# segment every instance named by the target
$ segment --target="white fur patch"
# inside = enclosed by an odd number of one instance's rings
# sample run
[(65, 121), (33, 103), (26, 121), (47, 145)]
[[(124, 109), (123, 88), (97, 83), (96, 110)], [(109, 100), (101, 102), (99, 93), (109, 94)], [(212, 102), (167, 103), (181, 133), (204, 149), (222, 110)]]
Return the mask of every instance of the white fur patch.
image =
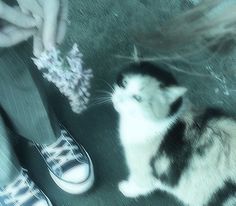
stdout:
[(159, 159), (158, 157), (157, 163), (158, 167), (157, 168), (158, 174), (165, 174), (168, 169), (169, 168), (171, 163), (169, 157), (168, 159), (166, 155), (162, 155)]

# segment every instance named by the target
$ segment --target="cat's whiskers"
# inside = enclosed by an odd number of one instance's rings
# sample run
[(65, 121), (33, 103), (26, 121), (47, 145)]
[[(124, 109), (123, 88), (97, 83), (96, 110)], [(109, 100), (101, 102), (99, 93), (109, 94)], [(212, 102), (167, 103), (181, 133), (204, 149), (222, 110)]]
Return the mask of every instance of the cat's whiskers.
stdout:
[(100, 95), (97, 97), (96, 97), (92, 100), (90, 105), (88, 106), (95, 106), (104, 104), (108, 104), (112, 103), (112, 94), (111, 92), (105, 91), (99, 90), (101, 91), (96, 91), (105, 95)]
[(92, 99), (91, 100), (89, 106), (88, 104), (88, 108), (94, 107), (95, 106), (107, 104), (111, 104), (112, 102), (112, 95), (115, 90), (114, 87), (105, 80), (103, 79), (98, 79), (100, 80), (106, 84), (107, 87), (108, 85), (109, 90), (110, 90), (112, 91), (102, 90), (97, 90), (96, 93), (98, 93), (98, 96), (97, 96)]
[(97, 93), (108, 94), (106, 95), (112, 96), (113, 93), (105, 90), (97, 90)]
[(110, 88), (113, 93), (115, 91), (114, 87), (105, 80), (103, 79), (99, 79), (102, 81)]

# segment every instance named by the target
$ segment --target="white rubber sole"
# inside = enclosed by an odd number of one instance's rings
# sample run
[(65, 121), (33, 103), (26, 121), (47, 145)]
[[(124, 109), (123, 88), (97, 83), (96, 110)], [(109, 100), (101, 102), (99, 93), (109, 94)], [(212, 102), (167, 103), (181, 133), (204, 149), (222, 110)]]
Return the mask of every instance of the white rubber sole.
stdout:
[(95, 180), (93, 164), (90, 157), (84, 149), (89, 159), (89, 163), (91, 166), (90, 171), (91, 169), (90, 176), (84, 182), (76, 184), (66, 182), (60, 179), (56, 176), (50, 171), (49, 171), (52, 178), (57, 185), (63, 190), (68, 193), (73, 194), (81, 194), (87, 192), (93, 185)]
[(49, 204), (48, 206), (53, 206), (51, 202), (47, 196), (45, 195), (46, 198)]

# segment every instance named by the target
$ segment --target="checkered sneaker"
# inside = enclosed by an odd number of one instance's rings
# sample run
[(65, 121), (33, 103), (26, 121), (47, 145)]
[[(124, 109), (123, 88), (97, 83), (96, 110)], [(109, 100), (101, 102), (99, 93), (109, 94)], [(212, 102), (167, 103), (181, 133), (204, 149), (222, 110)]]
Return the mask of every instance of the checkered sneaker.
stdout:
[(45, 195), (35, 184), (29, 177), (26, 171), (23, 168), (20, 174), (13, 182), (6, 186), (2, 188), (0, 188), (0, 205), (3, 206), (52, 206), (51, 202), (49, 200)]
[(93, 170), (93, 166), (90, 157), (82, 146), (78, 144), (66, 130), (62, 129), (61, 134), (57, 141), (50, 145), (36, 145), (37, 148), (44, 160), (53, 179), (58, 185), (60, 187), (67, 192), (76, 194), (85, 192), (91, 187), (94, 179)]

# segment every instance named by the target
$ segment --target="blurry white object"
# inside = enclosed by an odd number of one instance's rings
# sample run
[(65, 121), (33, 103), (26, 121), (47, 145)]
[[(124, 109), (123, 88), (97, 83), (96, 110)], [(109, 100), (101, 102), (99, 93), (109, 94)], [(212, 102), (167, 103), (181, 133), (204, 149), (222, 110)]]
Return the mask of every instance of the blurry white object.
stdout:
[(89, 100), (90, 95), (89, 91), (90, 87), (90, 81), (93, 76), (91, 69), (84, 69), (83, 66), (82, 55), (78, 48), (77, 44), (74, 44), (73, 48), (68, 54), (68, 56), (63, 60), (60, 55), (60, 51), (54, 48), (53, 50), (43, 52), (38, 58), (33, 58), (33, 60), (38, 69), (43, 73), (43, 77), (47, 79), (48, 81), (53, 83), (60, 91), (63, 94), (68, 98), (70, 105), (72, 109), (75, 113), (80, 113), (87, 108), (86, 107)]

